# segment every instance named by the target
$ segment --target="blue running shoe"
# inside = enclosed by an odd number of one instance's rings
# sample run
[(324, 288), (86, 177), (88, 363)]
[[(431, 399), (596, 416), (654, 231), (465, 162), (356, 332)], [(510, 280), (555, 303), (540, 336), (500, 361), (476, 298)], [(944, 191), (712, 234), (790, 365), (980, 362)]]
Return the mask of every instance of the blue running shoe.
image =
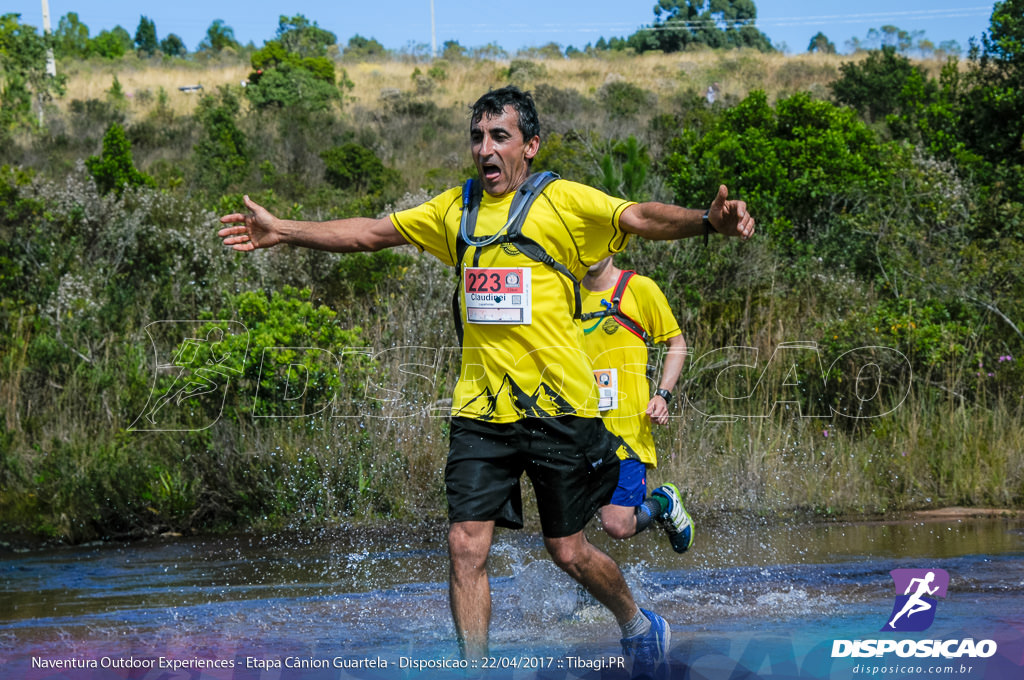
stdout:
[(652, 496), (657, 495), (668, 499), (669, 505), (667, 510), (661, 517), (657, 518), (659, 523), (666, 532), (675, 552), (680, 553), (686, 552), (692, 544), (694, 539), (694, 529), (692, 520), (683, 505), (680, 493), (675, 485), (669, 483), (659, 487), (652, 492)]
[(625, 638), (621, 640), (623, 655), (628, 658), (632, 659), (631, 677), (658, 680), (669, 677), (668, 654), (671, 634), (669, 625), (662, 617), (648, 610), (640, 610), (651, 622), (651, 628), (646, 634)]

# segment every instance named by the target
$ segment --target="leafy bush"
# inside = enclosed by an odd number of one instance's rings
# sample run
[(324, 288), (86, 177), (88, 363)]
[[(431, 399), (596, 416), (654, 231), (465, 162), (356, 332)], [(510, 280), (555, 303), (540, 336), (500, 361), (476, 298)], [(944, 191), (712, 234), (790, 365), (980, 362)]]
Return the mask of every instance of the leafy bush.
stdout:
[(542, 130), (563, 133), (577, 127), (581, 116), (595, 109), (595, 104), (592, 100), (569, 88), (564, 89), (553, 86), (547, 83), (540, 83), (533, 90), (533, 95), (541, 121)]
[(703, 205), (716, 191), (719, 184), (727, 184), (734, 195), (757, 207), (760, 224), (767, 226), (770, 232), (791, 246), (835, 235), (827, 228), (835, 223), (835, 217), (856, 208), (875, 189), (884, 170), (886, 156), (899, 153), (897, 146), (880, 143), (874, 133), (851, 111), (800, 93), (779, 101), (774, 109), (769, 105), (764, 92), (755, 91), (739, 104), (723, 113), (702, 136), (688, 130), (670, 144), (666, 165), (669, 181), (682, 205)]
[(165, 55), (169, 57), (183, 57), (187, 55), (187, 48), (181, 37), (174, 33), (170, 33), (164, 39), (160, 40), (159, 47), (160, 51)]
[(604, 108), (611, 118), (616, 119), (633, 117), (652, 106), (654, 99), (653, 94), (625, 80), (615, 80), (604, 85), (598, 92), (598, 97)]
[(114, 193), (121, 196), (126, 187), (151, 186), (155, 184), (152, 178), (136, 169), (131, 153), (131, 146), (122, 127), (115, 123), (109, 127), (104, 137), (102, 155), (98, 157), (94, 156), (86, 159), (86, 166), (94, 179), (101, 193)]
[(601, 161), (602, 178), (601, 185), (608, 193), (638, 201), (649, 198), (645, 188), (650, 159), (646, 148), (640, 145), (635, 136), (631, 135), (625, 141), (615, 144), (611, 150), (603, 155)]
[(30, 128), (36, 124), (32, 111), (33, 99), (49, 99), (54, 94), (63, 94), (66, 82), (66, 76), (51, 77), (46, 71), (47, 55), (50, 41), (36, 33), (35, 27), (19, 23), (17, 14), (1, 14), (0, 19), (0, 141), (8, 131), (18, 128)]
[(961, 304), (951, 308), (939, 300), (917, 300), (913, 298), (900, 297), (883, 300), (869, 308), (863, 308), (825, 329), (827, 345), (837, 357), (845, 348), (880, 346), (894, 347), (906, 354), (912, 367), (926, 375), (931, 369), (959, 361), (970, 353), (973, 332), (972, 325), (975, 321)]
[(251, 159), (246, 136), (236, 123), (240, 108), (240, 103), (235, 91), (225, 86), (219, 89), (217, 95), (204, 95), (200, 100), (195, 116), (202, 128), (202, 135), (194, 149), (196, 184), (201, 191), (209, 195), (222, 194), (230, 185), (243, 183)]
[(339, 297), (347, 303), (351, 303), (353, 297), (362, 298), (371, 298), (378, 292), (380, 287), (386, 284), (401, 287), (407, 272), (414, 261), (409, 255), (391, 249), (372, 253), (353, 253), (339, 258), (328, 279), (322, 285), (344, 290), (345, 294)]
[(546, 77), (547, 73), (546, 67), (541, 63), (534, 61), (522, 59), (513, 59), (503, 74), (508, 81), (522, 85)]
[(69, 105), (71, 135), (74, 140), (84, 140), (93, 146), (111, 125), (118, 124), (123, 126), (127, 124), (126, 112), (106, 100), (90, 99), (88, 100), (72, 100)]
[(224, 414), (235, 421), (249, 417), (303, 417), (323, 412), (336, 397), (351, 397), (362, 392), (365, 361), (356, 356), (344, 354), (347, 348), (362, 348), (365, 344), (360, 327), (345, 329), (338, 323), (336, 312), (324, 306), (314, 306), (310, 301), (310, 290), (285, 286), (282, 290), (269, 293), (248, 291), (229, 297), (224, 308), (215, 314), (220, 319), (236, 318), (246, 331), (241, 333), (231, 325), (215, 320), (199, 329), (196, 337), (213, 341), (196, 343), (187, 339), (173, 354), (187, 359), (188, 376), (168, 376), (154, 395), (154, 403), (161, 406), (173, 400), (177, 406), (185, 403), (191, 406), (190, 418), (198, 416), (204, 424), (219, 419), (221, 400), (204, 398), (208, 394), (195, 386), (201, 371), (215, 371), (219, 374), (233, 377), (233, 391)]
[(361, 145), (350, 142), (330, 148), (320, 153), (325, 165), (325, 179), (338, 189), (366, 194), (389, 195), (399, 186), (401, 180), (397, 172), (385, 166), (373, 151)]
[(90, 41), (90, 52), (111, 60), (119, 59), (132, 50), (134, 42), (128, 31), (117, 24), (112, 30), (102, 30), (95, 38)]
[[(931, 81), (925, 81), (923, 69), (911, 63), (907, 57), (897, 53), (895, 46), (886, 46), (879, 50), (871, 51), (866, 58), (858, 62), (846, 62), (840, 66), (841, 76), (829, 85), (837, 102), (849, 105), (870, 121), (883, 121), (887, 115), (899, 112), (904, 104), (904, 89), (910, 79), (929, 83), (925, 88), (935, 88)], [(917, 94), (926, 98), (934, 95), (934, 91), (926, 90)]]
[[(301, 14), (290, 18), (280, 17), (277, 39), (268, 42), (253, 54), (251, 61), (254, 72), (250, 74), (246, 95), (258, 109), (299, 107), (315, 111), (328, 109), (332, 104), (341, 102), (342, 96), (333, 61), (326, 56), (327, 47), (337, 42), (334, 34), (308, 22)], [(353, 87), (343, 70), (340, 85), (343, 89)]]
[(344, 58), (347, 60), (356, 62), (380, 60), (388, 56), (388, 51), (380, 42), (373, 38), (365, 38), (358, 34), (354, 34), (349, 40), (342, 53)]
[(593, 148), (602, 141), (594, 134), (589, 135), (572, 130), (564, 134), (556, 132), (546, 135), (533, 164), (534, 171), (546, 170), (554, 172), (564, 178), (581, 182), (589, 182), (598, 177), (599, 161), (594, 157)]
[(329, 62), (317, 59), (311, 63), (283, 63), (277, 67), (264, 72), (257, 77), (250, 77), (250, 84), (245, 90), (246, 96), (257, 109), (300, 107), (315, 111), (327, 109), (342, 100), (341, 92), (332, 79), (325, 77)]

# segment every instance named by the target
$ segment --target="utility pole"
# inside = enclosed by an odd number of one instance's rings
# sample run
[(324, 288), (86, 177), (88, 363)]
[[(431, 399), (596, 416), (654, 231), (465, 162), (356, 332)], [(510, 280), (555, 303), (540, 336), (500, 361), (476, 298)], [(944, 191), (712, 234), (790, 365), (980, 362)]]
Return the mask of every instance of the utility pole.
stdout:
[[(49, 36), (51, 33), (51, 27), (49, 11), (48, 0), (42, 0), (42, 15), (44, 36)], [(49, 76), (54, 77), (57, 75), (53, 50), (50, 46), (47, 51), (47, 58), (46, 71)]]
[[(51, 28), (49, 12), (48, 0), (42, 0), (42, 10), (43, 28), (44, 36), (48, 37), (51, 33)], [(53, 77), (57, 75), (55, 60), (52, 46), (47, 48), (46, 67), (46, 72), (48, 76)], [(39, 127), (42, 128), (44, 124), (44, 108), (47, 89), (43, 88), (38, 94), (39, 114)]]
[[(431, 54), (432, 58), (437, 56), (436, 32), (435, 21), (434, 0), (430, 0), (431, 31)], [(43, 0), (45, 4), (47, 0)]]

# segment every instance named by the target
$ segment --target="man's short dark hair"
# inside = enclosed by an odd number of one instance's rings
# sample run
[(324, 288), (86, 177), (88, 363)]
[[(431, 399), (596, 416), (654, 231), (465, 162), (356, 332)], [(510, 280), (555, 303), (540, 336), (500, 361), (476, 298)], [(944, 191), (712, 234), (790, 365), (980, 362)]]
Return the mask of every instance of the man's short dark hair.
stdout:
[(516, 111), (518, 119), (518, 126), (523, 136), (524, 141), (528, 141), (534, 137), (540, 135), (540, 123), (534, 102), (530, 93), (511, 85), (496, 90), (492, 90), (480, 97), (472, 107), (471, 125), (478, 123), (485, 114), (489, 117), (502, 115), (506, 106), (510, 106)]

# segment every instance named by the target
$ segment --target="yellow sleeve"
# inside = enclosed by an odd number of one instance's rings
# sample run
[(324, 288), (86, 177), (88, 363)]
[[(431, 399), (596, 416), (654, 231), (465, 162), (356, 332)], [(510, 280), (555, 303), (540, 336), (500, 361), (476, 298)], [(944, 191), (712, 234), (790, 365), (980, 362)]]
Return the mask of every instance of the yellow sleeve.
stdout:
[(416, 207), (392, 213), (391, 219), (396, 228), (408, 242), (420, 249), (433, 255), (449, 266), (454, 266), (456, 255), (456, 239), (461, 215), (460, 202), (462, 192), (460, 187), (455, 187)]
[(577, 251), (576, 255), (583, 266), (589, 266), (603, 259), (609, 254), (620, 252), (628, 243), (629, 235), (620, 228), (619, 219), (623, 211), (635, 202), (613, 197), (593, 187), (566, 180), (560, 180), (551, 184), (545, 192), (558, 207), (558, 213), (563, 226), (571, 235)]
[(670, 338), (682, 334), (678, 323), (664, 294), (654, 281), (646, 277), (637, 275), (630, 281), (629, 288), (633, 290), (635, 301), (640, 312), (640, 323), (650, 335), (653, 343), (662, 343)]

